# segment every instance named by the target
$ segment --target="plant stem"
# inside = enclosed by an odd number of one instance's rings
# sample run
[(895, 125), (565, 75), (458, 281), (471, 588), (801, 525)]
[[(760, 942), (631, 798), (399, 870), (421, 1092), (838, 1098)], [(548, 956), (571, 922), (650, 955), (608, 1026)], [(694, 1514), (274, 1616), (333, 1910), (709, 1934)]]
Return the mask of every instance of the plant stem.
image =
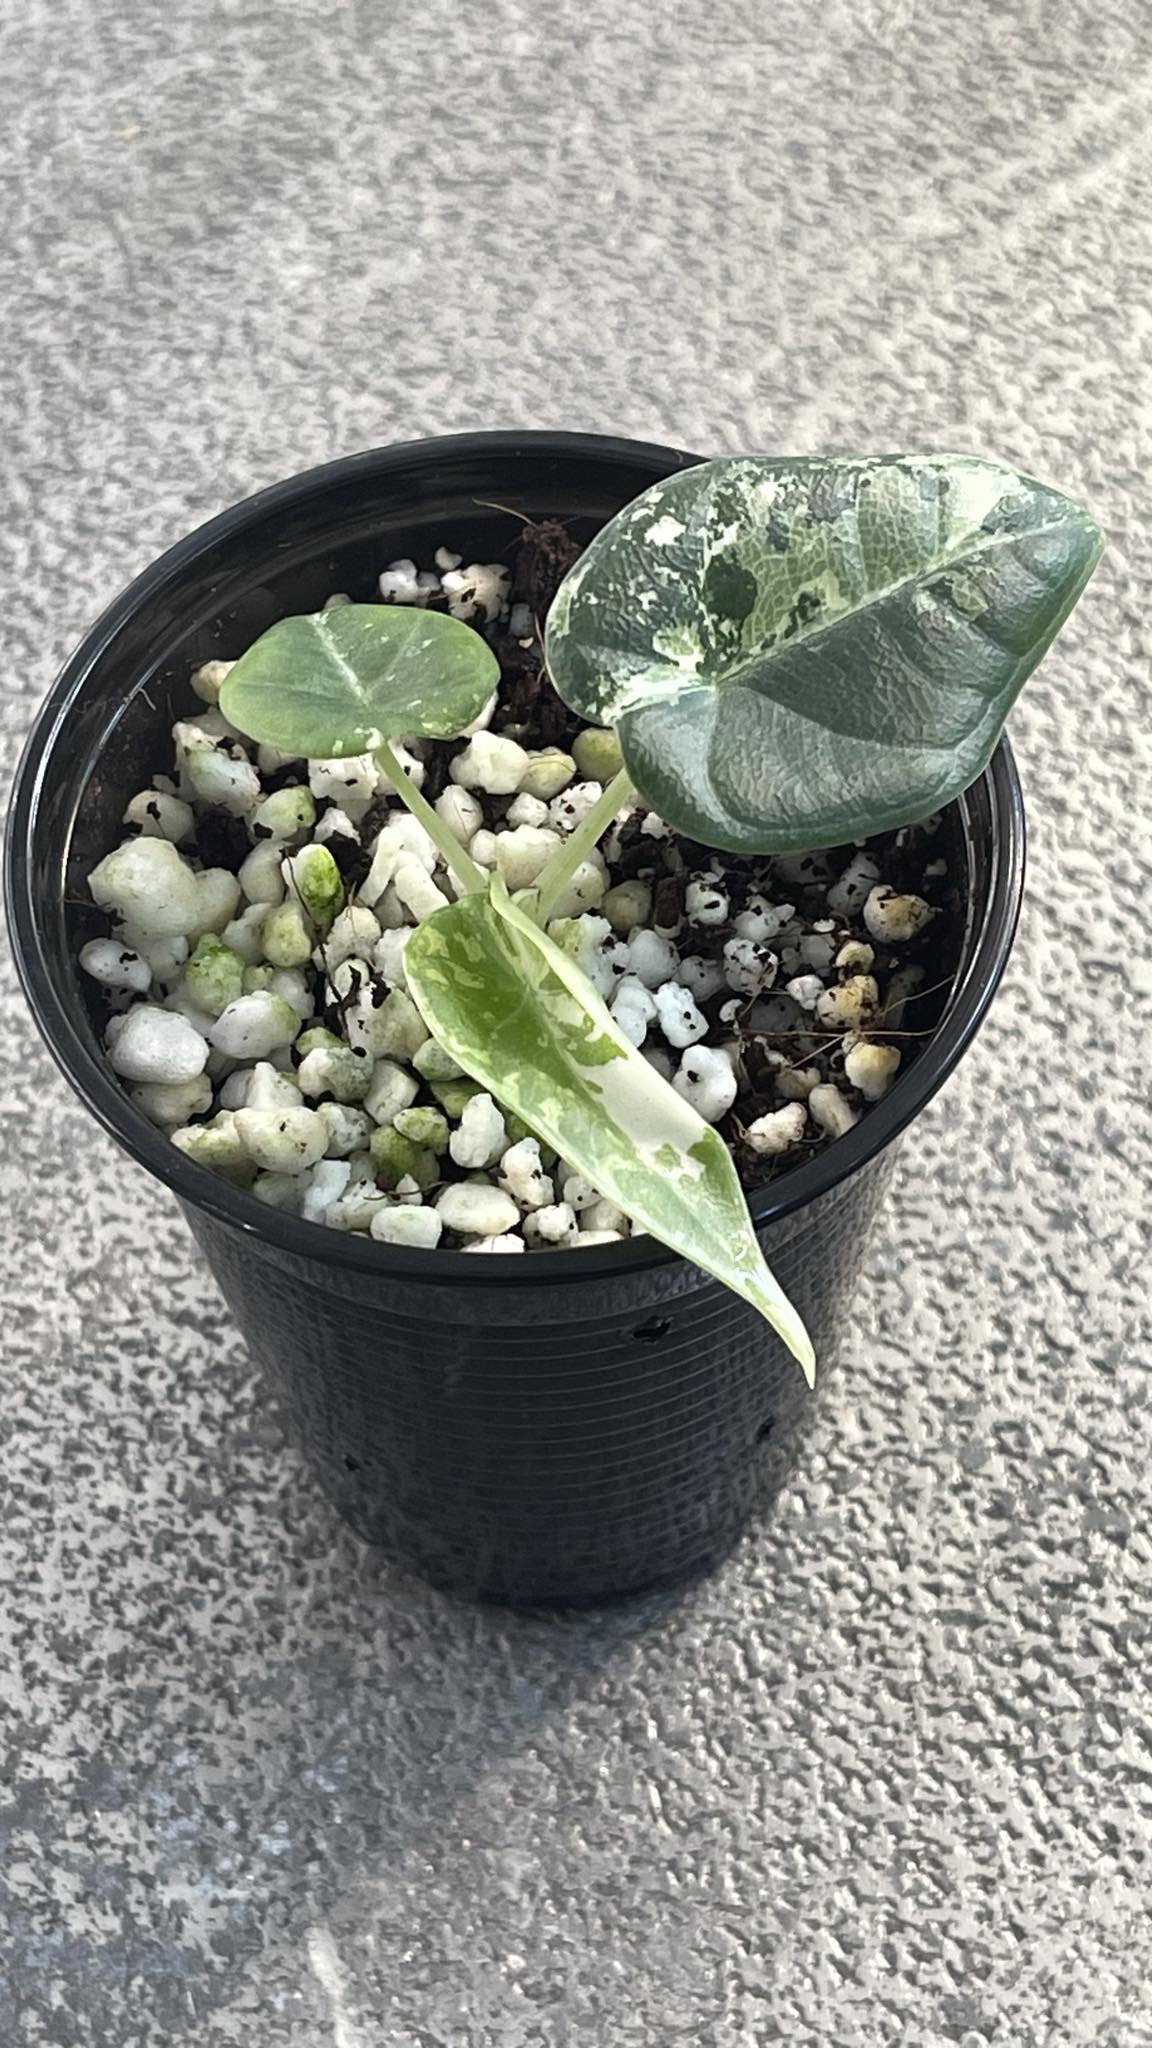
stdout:
[(390, 745), (385, 740), (376, 751), (376, 758), (401, 800), (427, 832), (468, 893), (484, 889), (487, 884), (487, 878), (427, 800), (396, 758)]
[(635, 786), (627, 770), (622, 768), (603, 792), (597, 803), (567, 840), (549, 859), (536, 883), (536, 900), (532, 915), (540, 926), (544, 925), (553, 905), (580, 864), (606, 831), (617, 811), (622, 808), (634, 791)]

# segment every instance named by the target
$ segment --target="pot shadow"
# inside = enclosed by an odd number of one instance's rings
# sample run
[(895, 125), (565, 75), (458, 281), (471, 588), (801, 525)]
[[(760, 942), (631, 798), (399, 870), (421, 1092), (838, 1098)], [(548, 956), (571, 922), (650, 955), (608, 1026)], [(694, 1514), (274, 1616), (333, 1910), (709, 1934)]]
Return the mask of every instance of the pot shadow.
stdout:
[[(538, 1743), (561, 1750), (568, 1723), (595, 1694), (597, 1715), (641, 1658), (648, 1638), (691, 1607), (701, 1582), (579, 1610), (521, 1610), (469, 1605), (410, 1578), (343, 1528), (256, 1400), (249, 1408), (247, 1431), (222, 1444), (210, 1486), (184, 1491), (182, 1524), (164, 1542), (167, 1593), (176, 1622), (130, 1658), (110, 1647), (124, 1632), (113, 1620), (93, 1647), (105, 1684), (93, 1716), (97, 1739), (65, 1790), (50, 1777), (17, 1785), (5, 1819), (10, 1842), (35, 1843), (49, 1893), (56, 1872), (66, 1870), (71, 1909), (41, 1914), (14, 1900), (0, 1985), (27, 2038), (50, 2038), (55, 2048), (131, 2037), (142, 2016), (170, 2043), (194, 2039), (255, 1965), (261, 1978), (357, 1890), (380, 1885), (452, 1830), (452, 1812)], [(254, 1514), (250, 1482), (254, 1453), (273, 1481)]]
[[(590, 1811), (614, 1844), (616, 1774), (643, 1773), (656, 1701), (670, 1742), (727, 1643), (730, 1588), (711, 1577), (599, 1607), (545, 1613), (471, 1605), (406, 1576), (343, 1528), (284, 1435), (223, 1303), (191, 1255), (182, 1218), (142, 1181), (126, 1203), (119, 1159), (97, 1146), (89, 1176), (69, 1209), (67, 1286), (43, 1300), (41, 1246), (56, 1241), (72, 1128), (60, 1119), (60, 1151), (12, 1204), (12, 1317), (28, 1329), (28, 1396), (12, 1417), (29, 1459), (5, 1506), (13, 1660), (0, 1708), (6, 1726), (0, 1793), (0, 2039), (68, 2048), (200, 2041), (249, 1979), (281, 1985), (314, 1925), (354, 1924), (358, 1904), (405, 1891), (399, 1875), (442, 1859), (455, 1881), (456, 1838), (469, 1834), (511, 1865), (534, 1818), (575, 1854)], [(418, 1879), (407, 1890), (429, 1942), (440, 1922)], [(477, 1823), (476, 1804), (488, 1789), (493, 1811)]]

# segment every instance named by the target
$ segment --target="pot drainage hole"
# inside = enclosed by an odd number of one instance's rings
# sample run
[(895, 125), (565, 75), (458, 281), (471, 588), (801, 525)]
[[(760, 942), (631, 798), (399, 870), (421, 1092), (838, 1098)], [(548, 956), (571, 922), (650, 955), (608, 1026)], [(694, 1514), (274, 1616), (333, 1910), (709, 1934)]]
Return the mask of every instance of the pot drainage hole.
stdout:
[(654, 1317), (633, 1329), (632, 1336), (635, 1341), (656, 1342), (666, 1336), (671, 1327), (671, 1319), (667, 1317)]

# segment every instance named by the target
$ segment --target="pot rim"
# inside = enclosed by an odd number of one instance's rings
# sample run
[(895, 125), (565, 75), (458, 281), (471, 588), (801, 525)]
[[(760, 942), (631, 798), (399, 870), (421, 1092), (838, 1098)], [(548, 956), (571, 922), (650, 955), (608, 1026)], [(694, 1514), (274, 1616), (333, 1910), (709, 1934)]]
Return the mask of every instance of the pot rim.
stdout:
[[(393, 443), (334, 459), (248, 496), (193, 530), (154, 560), (107, 607), (66, 660), (32, 725), (14, 778), (9, 811), (5, 869), (6, 908), (19, 979), (41, 1034), (66, 1080), (110, 1137), (179, 1199), (288, 1256), (382, 1276), (491, 1286), (495, 1275), (477, 1261), (466, 1269), (459, 1254), (397, 1247), (322, 1228), (264, 1204), (190, 1160), (135, 1108), (112, 1071), (86, 1039), (77, 989), (64, 984), (47, 952), (35, 908), (36, 830), (46, 771), (66, 732), (69, 712), (92, 668), (142, 602), (180, 579), (198, 558), (269, 514), (300, 506), (321, 487), (404, 466), (416, 455), (545, 453), (602, 460), (657, 459), (670, 470), (704, 460), (681, 450), (617, 436), (546, 430), (498, 430)], [(786, 1218), (832, 1190), (900, 1136), (949, 1077), (983, 1021), (1008, 961), (1022, 902), (1025, 855), (1023, 796), (1010, 744), (1004, 737), (983, 777), (992, 819), (991, 871), (984, 914), (936, 1032), (915, 1063), (847, 1134), (747, 1197), (757, 1229)], [(539, 1253), (499, 1265), (500, 1284), (540, 1284), (613, 1276), (675, 1262), (681, 1255), (647, 1236), (607, 1246)]]

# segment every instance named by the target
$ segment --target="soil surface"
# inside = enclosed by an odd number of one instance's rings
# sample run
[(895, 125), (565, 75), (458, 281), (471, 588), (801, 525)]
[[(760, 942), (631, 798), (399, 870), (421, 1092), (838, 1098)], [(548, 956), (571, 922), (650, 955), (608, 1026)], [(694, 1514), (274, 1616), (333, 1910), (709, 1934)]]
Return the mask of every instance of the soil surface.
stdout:
[[(621, 811), (600, 842), (601, 869), (588, 900), (562, 910), (574, 948), (632, 1041), (724, 1136), (746, 1189), (753, 1190), (837, 1140), (900, 1080), (928, 1044), (955, 974), (962, 920), (957, 834), (948, 814), (864, 842), (786, 858), (724, 854), (676, 833), (638, 798)], [(452, 610), (485, 635), (499, 660), (501, 678), (488, 729), (534, 753), (549, 748), (571, 756), (586, 725), (555, 692), (545, 667), (541, 622), (581, 547), (558, 518), (524, 524), (502, 563), (444, 567), (463, 559), (439, 550), (441, 574), (411, 562), (389, 564), (382, 579), (393, 600)], [(347, 897), (379, 913), (376, 939), (350, 949), (351, 984), (333, 985), (335, 961), (325, 940), (301, 971), (314, 1017), (359, 1051), (348, 1013), (361, 999), (381, 1009), (401, 981), (387, 934), (416, 921), (415, 914), (367, 889), (376, 840), (401, 814), (392, 791), (368, 783), (358, 801), (298, 759), (260, 771), (261, 798), (310, 778), (316, 794), (316, 820), (282, 851), (322, 838), (339, 868)], [(491, 792), (471, 781), (491, 861), (503, 835), (526, 823), (524, 805), (557, 842), (574, 823), (562, 807), (595, 801), (603, 787), (568, 762), (568, 783), (549, 799)], [(194, 839), (181, 850), (195, 865), (236, 875), (269, 828), (196, 801)], [(412, 741), (426, 797), (435, 803), (453, 784), (454, 765), (466, 741)], [(243, 1103), (243, 1077), (214, 1055), (211, 1101), (197, 1106), (176, 1139)], [(346, 1201), (314, 1219), (353, 1229), (370, 1227), (352, 1198), (375, 1173), (361, 1132)], [(456, 1157), (456, 1136), (428, 1179), (403, 1199), (433, 1202), (445, 1184), (474, 1176), (476, 1159)], [(566, 1242), (591, 1229), (626, 1235), (631, 1226), (617, 1209), (572, 1213)], [(213, 746), (249, 773), (257, 751), (218, 722)], [(158, 974), (144, 1001), (181, 1008), (183, 969)], [(504, 1249), (545, 1248), (527, 1209)], [(435, 1082), (419, 1078), (416, 1110), (445, 1102)], [(642, 908), (623, 911), (616, 894), (627, 883)], [(557, 1203), (571, 1170), (554, 1167)], [(139, 998), (125, 992), (109, 1000), (115, 1011)], [(445, 1245), (467, 1243), (466, 1233), (445, 1230)], [(912, 907), (912, 930), (891, 916)], [(437, 887), (447, 893), (450, 880), (439, 867)], [(314, 1109), (331, 1099), (309, 1089)], [(376, 1184), (395, 1194), (396, 1174)]]

